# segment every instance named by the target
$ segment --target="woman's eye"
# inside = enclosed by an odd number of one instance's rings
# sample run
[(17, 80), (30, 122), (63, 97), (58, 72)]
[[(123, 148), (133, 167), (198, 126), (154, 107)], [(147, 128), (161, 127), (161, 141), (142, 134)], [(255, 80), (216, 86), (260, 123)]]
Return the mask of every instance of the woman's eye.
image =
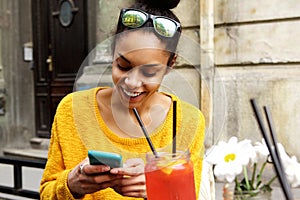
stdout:
[(127, 71), (131, 70), (131, 67), (124, 67), (118, 64), (117, 63), (117, 67), (122, 71)]
[(151, 71), (144, 69), (141, 70), (143, 75), (146, 77), (152, 77), (156, 75), (156, 72)]

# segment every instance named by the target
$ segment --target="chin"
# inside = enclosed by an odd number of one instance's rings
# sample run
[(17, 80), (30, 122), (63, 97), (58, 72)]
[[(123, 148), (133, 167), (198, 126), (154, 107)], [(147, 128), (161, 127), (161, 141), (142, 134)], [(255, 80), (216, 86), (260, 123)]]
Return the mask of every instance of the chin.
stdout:
[(128, 109), (138, 108), (138, 105), (132, 105), (130, 104), (126, 107), (128, 107)]
[(142, 102), (131, 102), (127, 100), (128, 101), (121, 100), (121, 101), (123, 105), (124, 106), (128, 108), (129, 109), (137, 108), (141, 106)]

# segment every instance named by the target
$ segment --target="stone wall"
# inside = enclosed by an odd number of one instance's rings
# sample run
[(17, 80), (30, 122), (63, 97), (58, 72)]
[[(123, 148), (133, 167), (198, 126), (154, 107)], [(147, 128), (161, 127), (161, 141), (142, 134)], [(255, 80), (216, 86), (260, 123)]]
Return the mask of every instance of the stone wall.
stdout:
[(15, 147), (22, 148), (28, 146), (30, 138), (34, 137), (34, 125), (33, 80), (33, 74), (30, 63), (23, 61), (23, 45), (31, 40), (31, 14), (30, 0), (18, 1), (2, 0), (0, 3), (0, 35), (1, 39), (0, 43), (1, 53), (0, 87), (0, 95), (3, 95), (5, 112), (0, 117), (0, 149), (4, 147)]
[(216, 74), (215, 83), (223, 86), (223, 91), (214, 90), (214, 106), (223, 111), (223, 113), (217, 112), (213, 114), (218, 117), (214, 120), (214, 125), (219, 131), (214, 133), (214, 138), (216, 143), (219, 139), (225, 139), (233, 135), (238, 135), (241, 139), (246, 138), (256, 140), (260, 140), (261, 136), (249, 101), (250, 98), (256, 98), (259, 106), (268, 106), (272, 114), (279, 142), (285, 146), (287, 152), (300, 158), (299, 150), (300, 140), (298, 136), (300, 115), (300, 88), (300, 40), (299, 36), (300, 32), (300, 15), (299, 11), (300, 5), (297, 0), (280, 1), (280, 0), (253, 1), (231, 0), (215, 0), (215, 29), (214, 33), (215, 49), (215, 64)]

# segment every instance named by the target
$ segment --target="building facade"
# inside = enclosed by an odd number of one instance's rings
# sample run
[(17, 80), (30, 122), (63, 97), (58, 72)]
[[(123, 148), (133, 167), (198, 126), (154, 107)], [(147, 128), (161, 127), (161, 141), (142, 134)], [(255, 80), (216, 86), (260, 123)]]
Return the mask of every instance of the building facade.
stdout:
[[(299, 150), (300, 140), (298, 136), (300, 113), (299, 79), (300, 71), (300, 40), (298, 36), (300, 32), (300, 22), (299, 3), (295, 0), (282, 1), (276, 0), (259, 1), (203, 0), (182, 0), (174, 11), (181, 19), (183, 27), (183, 36), (178, 51), (180, 58), (177, 64), (176, 73), (170, 76), (163, 85), (165, 89), (173, 91), (181, 97), (185, 97), (204, 112), (207, 123), (207, 134), (206, 143), (208, 147), (222, 139), (235, 135), (242, 139), (247, 138), (260, 141), (261, 136), (250, 105), (250, 99), (255, 97), (261, 106), (267, 105), (271, 110), (279, 141), (286, 147), (287, 152), (300, 158)], [(0, 0), (0, 146), (2, 151), (8, 148), (24, 149), (33, 147), (30, 141), (39, 143), (43, 141), (36, 138), (47, 138), (47, 134), (40, 136), (37, 132), (37, 98), (35, 67), (43, 66), (38, 63), (34, 53), (31, 61), (30, 56), (30, 47), (35, 52), (40, 52), (34, 44), (37, 36), (33, 10), (40, 3), (49, 7), (66, 1), (52, 1), (57, 4), (47, 4), (43, 1), (25, 0)], [(92, 51), (96, 51), (102, 56), (98, 59), (87, 60), (80, 68), (97, 66), (106, 53), (103, 49), (96, 49), (97, 45), (102, 43), (113, 34), (120, 8), (130, 4), (134, 0), (115, 0), (111, 1), (99, 0), (88, 0), (85, 5), (86, 13), (85, 17), (87, 54)], [(178, 87), (178, 75), (191, 89), (186, 93)], [(45, 62), (49, 68), (48, 56), (44, 56), (39, 62)], [(49, 112), (43, 110), (43, 116), (53, 117), (49, 107)], [(92, 70), (92, 74), (103, 74), (101, 70), (96, 72)], [(89, 76), (83, 72), (80, 76)], [(77, 44), (82, 41), (72, 41)], [(59, 37), (56, 42), (61, 42)], [(69, 2), (78, 3), (74, 0)]]

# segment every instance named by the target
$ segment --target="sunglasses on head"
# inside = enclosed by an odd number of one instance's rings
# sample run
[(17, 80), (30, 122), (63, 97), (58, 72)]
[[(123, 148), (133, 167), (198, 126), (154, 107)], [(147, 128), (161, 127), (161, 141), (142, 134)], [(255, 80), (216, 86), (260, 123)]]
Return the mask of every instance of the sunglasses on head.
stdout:
[(150, 19), (152, 20), (152, 24), (156, 32), (160, 35), (168, 38), (172, 38), (180, 28), (180, 23), (170, 18), (163, 16), (158, 16), (150, 14), (147, 13), (141, 10), (135, 9), (129, 8), (131, 9), (122, 9), (120, 15), (120, 19), (123, 25), (130, 28), (137, 28), (141, 27)]

